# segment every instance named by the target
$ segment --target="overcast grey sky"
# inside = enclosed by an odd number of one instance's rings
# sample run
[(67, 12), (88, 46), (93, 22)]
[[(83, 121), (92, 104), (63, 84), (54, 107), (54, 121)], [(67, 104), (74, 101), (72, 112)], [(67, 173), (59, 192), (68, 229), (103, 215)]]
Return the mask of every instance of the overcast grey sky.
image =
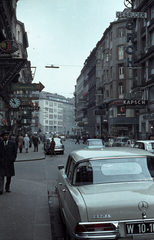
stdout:
[[(110, 23), (116, 19), (116, 11), (121, 11), (125, 8), (123, 0), (19, 0), (17, 4), (17, 19), (25, 24), (25, 29), (28, 34), (28, 40), (29, 44), (28, 53), (28, 60), (31, 61), (31, 66), (36, 66), (36, 74), (33, 82), (41, 82), (45, 87), (44, 91), (47, 91), (51, 93), (57, 93), (67, 97), (73, 97), (73, 93), (75, 89), (76, 80), (79, 75), (84, 63), (84, 62), (103, 35), (104, 31), (108, 27)], [(45, 68), (46, 65), (50, 65), (52, 64), (60, 67), (58, 69), (50, 68)]]

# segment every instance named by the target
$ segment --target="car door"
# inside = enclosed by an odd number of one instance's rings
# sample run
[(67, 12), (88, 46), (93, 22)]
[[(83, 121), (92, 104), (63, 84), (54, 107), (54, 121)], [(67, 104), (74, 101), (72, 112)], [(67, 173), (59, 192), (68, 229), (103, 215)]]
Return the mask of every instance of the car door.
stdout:
[(74, 159), (70, 156), (69, 156), (66, 168), (66, 170), (62, 177), (63, 177), (63, 181), (62, 181), (59, 183), (60, 185), (59, 189), (60, 193), (59, 193), (62, 205), (62, 215), (63, 213), (64, 220), (66, 224), (68, 229), (71, 229), (73, 224), (72, 223), (76, 224), (75, 223), (75, 212), (76, 210), (74, 200), (72, 194), (72, 189), (74, 188), (71, 183), (73, 178), (74, 169), (75, 163)]

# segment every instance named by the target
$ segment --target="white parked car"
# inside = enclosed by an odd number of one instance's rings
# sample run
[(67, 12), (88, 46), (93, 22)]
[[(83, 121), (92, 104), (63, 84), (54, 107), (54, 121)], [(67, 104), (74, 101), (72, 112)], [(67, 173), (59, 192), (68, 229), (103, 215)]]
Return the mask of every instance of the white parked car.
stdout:
[(88, 240), (95, 239), (109, 239), (115, 240), (113, 239), (129, 240), (154, 239), (154, 160), (154, 155), (149, 152), (134, 148), (118, 148), (106, 147), (101, 150), (97, 149), (86, 149), (75, 151), (69, 154), (66, 166), (59, 166), (58, 180), (57, 185), (57, 191), (59, 202), (60, 211), (64, 222), (66, 226), (67, 237), (71, 239), (84, 239)]
[(154, 153), (154, 140), (140, 140), (136, 141), (136, 143), (134, 145), (135, 148), (139, 148), (150, 152), (153, 153)]

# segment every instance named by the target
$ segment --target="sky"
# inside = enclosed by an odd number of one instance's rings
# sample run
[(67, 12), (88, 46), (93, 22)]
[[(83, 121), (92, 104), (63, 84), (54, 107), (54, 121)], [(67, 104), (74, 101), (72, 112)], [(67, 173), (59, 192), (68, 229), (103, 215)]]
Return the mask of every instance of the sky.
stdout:
[[(75, 89), (76, 81), (81, 71), (85, 61), (95, 47), (98, 41), (102, 38), (103, 34), (107, 27), (109, 27), (110, 23), (116, 20), (116, 11), (121, 11), (125, 8), (124, 4), (124, 0), (19, 0), (17, 3), (17, 19), (24, 23), (26, 33), (27, 31), (29, 46), (27, 49), (28, 53), (28, 59), (31, 63), (31, 67), (36, 67), (36, 71), (33, 83), (38, 83), (40, 82), (46, 87), (42, 90), (51, 93), (56, 93), (72, 99)], [(60, 68), (45, 68), (45, 66), (49, 66), (53, 65)]]

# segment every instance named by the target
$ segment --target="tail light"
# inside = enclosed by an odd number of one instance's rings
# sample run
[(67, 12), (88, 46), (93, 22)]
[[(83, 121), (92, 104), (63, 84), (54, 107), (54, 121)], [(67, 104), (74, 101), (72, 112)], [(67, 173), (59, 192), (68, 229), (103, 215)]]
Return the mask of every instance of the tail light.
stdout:
[(99, 224), (95, 223), (97, 224), (80, 224), (76, 225), (75, 232), (77, 234), (79, 234), (87, 232), (103, 231), (111, 231), (115, 230), (115, 226), (113, 224), (109, 223), (97, 223)]

